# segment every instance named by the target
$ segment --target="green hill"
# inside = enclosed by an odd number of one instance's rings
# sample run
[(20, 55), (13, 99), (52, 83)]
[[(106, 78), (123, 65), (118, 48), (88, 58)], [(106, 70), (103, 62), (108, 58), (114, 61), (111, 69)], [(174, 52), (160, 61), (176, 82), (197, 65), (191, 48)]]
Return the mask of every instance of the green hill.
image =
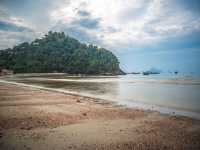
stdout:
[(119, 62), (116, 56), (111, 52), (103, 48), (99, 48), (93, 45), (88, 45), (81, 43), (77, 40), (71, 37), (67, 36), (64, 33), (52, 32), (51, 31), (41, 39), (37, 39), (30, 43), (25, 42), (16, 46), (11, 49), (1, 50), (0, 53), (0, 67), (13, 70), (17, 73), (35, 73), (64, 72), (72, 74), (123, 74), (119, 67)]

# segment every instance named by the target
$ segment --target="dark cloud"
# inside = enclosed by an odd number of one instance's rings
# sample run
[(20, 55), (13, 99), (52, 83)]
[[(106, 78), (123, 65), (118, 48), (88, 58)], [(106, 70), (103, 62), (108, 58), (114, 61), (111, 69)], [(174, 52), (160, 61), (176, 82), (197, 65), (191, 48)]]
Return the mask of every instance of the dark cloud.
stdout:
[(82, 10), (79, 10), (78, 13), (78, 15), (85, 17), (88, 16), (86, 17), (90, 16), (90, 13), (86, 11)]
[(86, 32), (85, 30), (79, 29), (72, 27), (67, 27), (69, 28), (64, 28), (65, 33), (67, 33), (67, 34), (76, 38), (84, 42), (88, 42), (91, 41), (89, 42), (95, 41), (93, 40), (97, 38), (93, 38), (95, 37), (91, 35)]
[(88, 32), (89, 31), (85, 29), (80, 26), (72, 24), (67, 24), (62, 22), (58, 22), (51, 30), (53, 31), (57, 31), (61, 32), (59, 31), (66, 32), (64, 33), (75, 38), (81, 41), (81, 42), (92, 43), (98, 45), (100, 45), (102, 41), (100, 41), (100, 40), (94, 33)]
[[(0, 9), (0, 45), (0, 49), (10, 48), (11, 47), (22, 42), (29, 41), (35, 38), (36, 37), (35, 35), (36, 33), (31, 28), (24, 25), (23, 26), (24, 22), (22, 18), (18, 18), (13, 16), (8, 13), (10, 12), (0, 6)], [(16, 23), (17, 21), (17, 25)], [(18, 24), (19, 23), (21, 24)]]
[(32, 30), (26, 27), (19, 26), (15, 24), (2, 21), (0, 21), (0, 30), (7, 31), (21, 32), (24, 31), (32, 31)]
[(75, 20), (71, 23), (74, 25), (80, 26), (85, 28), (92, 29), (99, 28), (99, 19), (87, 18), (82, 18)]

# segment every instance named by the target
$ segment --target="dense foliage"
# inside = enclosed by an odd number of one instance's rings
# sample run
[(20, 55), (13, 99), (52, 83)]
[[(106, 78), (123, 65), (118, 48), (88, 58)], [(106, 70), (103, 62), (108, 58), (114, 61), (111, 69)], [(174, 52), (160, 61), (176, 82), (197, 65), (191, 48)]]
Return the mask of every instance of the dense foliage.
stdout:
[(0, 67), (13, 70), (17, 73), (28, 73), (41, 72), (39, 73), (48, 72), (64, 72), (74, 74), (118, 74), (122, 73), (119, 67), (119, 62), (116, 56), (109, 51), (103, 48), (98, 48), (97, 46), (89, 45), (84, 44), (73, 38), (65, 35), (64, 33), (52, 32), (51, 31), (44, 37), (36, 40), (30, 43), (26, 42), (16, 46), (12, 49), (0, 50)]

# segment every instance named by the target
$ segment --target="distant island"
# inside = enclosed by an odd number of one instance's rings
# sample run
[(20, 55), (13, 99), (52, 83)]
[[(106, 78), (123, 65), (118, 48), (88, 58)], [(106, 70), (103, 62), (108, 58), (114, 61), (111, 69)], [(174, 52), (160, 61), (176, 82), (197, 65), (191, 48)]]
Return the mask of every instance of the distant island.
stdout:
[(80, 42), (76, 39), (64, 34), (64, 32), (55, 32), (49, 31), (47, 35), (40, 39), (35, 39), (32, 43), (25, 42), (16, 46), (11, 49), (0, 50), (0, 68), (4, 68), (7, 69), (12, 70), (16, 73), (44, 73), (59, 72), (63, 72), (71, 74), (98, 74), (111, 75), (124, 74), (124, 72), (120, 69), (119, 64), (118, 58), (111, 52), (103, 48), (99, 48), (93, 45), (88, 45)]

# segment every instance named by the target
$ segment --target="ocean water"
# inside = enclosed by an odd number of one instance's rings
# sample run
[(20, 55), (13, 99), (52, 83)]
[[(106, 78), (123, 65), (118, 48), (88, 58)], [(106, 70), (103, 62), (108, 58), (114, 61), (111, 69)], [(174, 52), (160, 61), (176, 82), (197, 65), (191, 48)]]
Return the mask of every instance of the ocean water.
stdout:
[(103, 76), (87, 76), (83, 77), (77, 76), (68, 76), (64, 74), (34, 74), (29, 75), (23, 75), (15, 77), (9, 78), (7, 80), (13, 81), (42, 86), (45, 87), (65, 90), (73, 93), (92, 97), (104, 99), (116, 102), (118, 104), (125, 105), (129, 107), (137, 107), (147, 109), (156, 110), (165, 113), (177, 114), (179, 115), (188, 116), (200, 119), (200, 77), (192, 75), (176, 75), (170, 74), (150, 75), (146, 76), (142, 75), (134, 75), (112, 76), (107, 77)]

